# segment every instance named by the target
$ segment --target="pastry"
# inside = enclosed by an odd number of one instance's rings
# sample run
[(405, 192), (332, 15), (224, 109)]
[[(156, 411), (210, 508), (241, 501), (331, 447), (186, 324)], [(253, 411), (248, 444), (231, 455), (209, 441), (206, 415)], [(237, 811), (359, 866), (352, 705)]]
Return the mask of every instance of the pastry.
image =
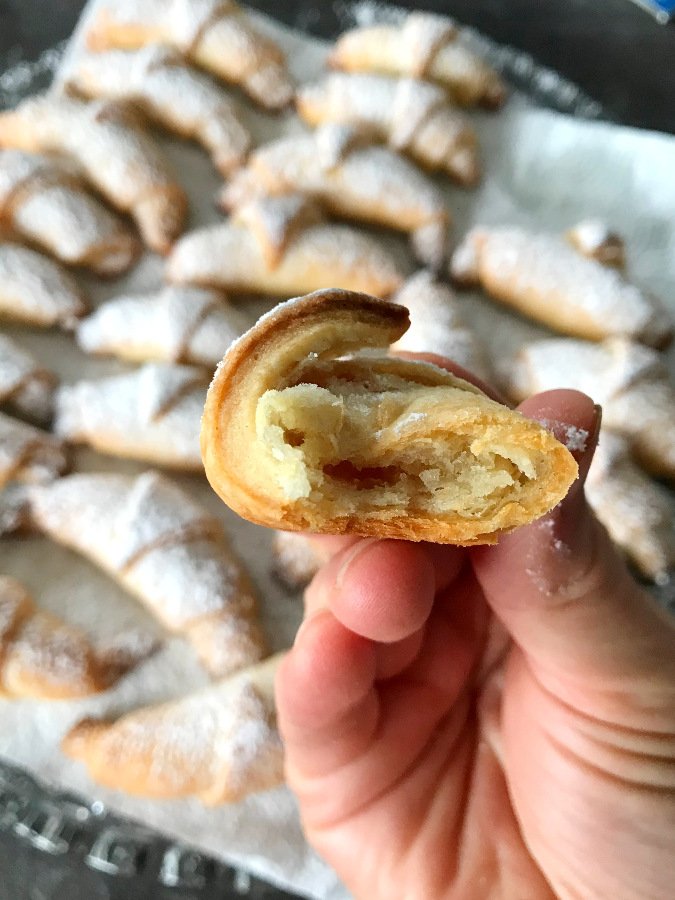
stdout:
[(396, 150), (405, 153), (427, 169), (443, 171), (460, 184), (470, 186), (478, 181), (480, 173), (476, 133), (463, 114), (449, 105), (444, 91), (439, 87), (414, 79), (396, 79), (375, 75), (337, 73), (330, 74), (317, 83), (299, 88), (296, 100), (297, 109), (304, 121), (313, 126), (331, 122), (365, 128)]
[(237, 173), (221, 194), (221, 203), (228, 211), (257, 196), (275, 195), (298, 191), (312, 197), (333, 214), (350, 219), (370, 222), (410, 234), (414, 250), (422, 262), (439, 269), (446, 255), (450, 217), (444, 199), (435, 185), (411, 163), (390, 149), (372, 144), (365, 135), (349, 126), (328, 123), (312, 133), (282, 138), (255, 150), (244, 169)]
[(437, 354), (457, 363), (488, 383), (491, 378), (490, 367), (475, 335), (463, 322), (459, 303), (450, 287), (435, 279), (432, 273), (422, 270), (410, 278), (392, 299), (408, 309), (411, 323), (409, 329), (392, 346), (392, 350), (420, 353), (426, 352)]
[(564, 238), (515, 227), (473, 229), (456, 250), (451, 263), (451, 274), (459, 285), (479, 285), (494, 299), (560, 332), (593, 340), (620, 334), (655, 346), (664, 346), (672, 337), (672, 323), (668, 314), (658, 300), (629, 283), (621, 273), (579, 253)]
[(221, 89), (206, 76), (191, 68), (176, 50), (162, 46), (151, 45), (135, 53), (118, 50), (84, 56), (79, 61), (74, 75), (69, 79), (68, 87), (87, 97), (131, 101), (148, 118), (181, 136), (199, 141), (210, 154), (218, 170), (226, 176), (244, 161), (250, 146), (251, 138), (234, 105)]
[(180, 469), (201, 471), (202, 467), (199, 451), (199, 426), (208, 379), (204, 371), (196, 368), (157, 363), (149, 363), (133, 371), (96, 380), (83, 380), (60, 388), (56, 394), (55, 433), (71, 442), (87, 444), (102, 453), (145, 461)]
[(667, 369), (658, 352), (619, 337), (597, 344), (567, 339), (543, 340), (529, 344), (505, 367), (504, 378), (509, 392), (517, 401), (537, 392), (558, 388), (572, 388), (586, 393), (603, 407), (603, 425), (625, 435), (638, 459), (654, 475), (675, 479), (675, 388), (670, 381)]
[(283, 748), (276, 726), (273, 691), (280, 654), (207, 688), (160, 705), (133, 710), (116, 721), (85, 720), (75, 725), (62, 741), (62, 748), (67, 755), (84, 763), (91, 777), (96, 783), (131, 794), (161, 799), (195, 796), (208, 806), (241, 801), (249, 794), (270, 789), (281, 784), (283, 779)]
[(35, 526), (56, 541), (80, 553), (98, 565), (145, 605), (168, 631), (184, 636), (194, 647), (204, 667), (216, 678), (259, 660), (264, 654), (264, 646), (256, 616), (256, 603), (249, 579), (229, 548), (221, 524), (169, 479), (153, 471), (136, 477), (117, 474), (78, 474), (29, 490), (31, 518)]
[(18, 150), (0, 150), (0, 223), (11, 234), (36, 245), (67, 264), (83, 266), (100, 275), (116, 275), (128, 270), (140, 252), (138, 240), (123, 222), (86, 191), (74, 168), (57, 158), (31, 154)]
[(564, 496), (578, 472), (570, 452), (544, 428), (488, 398), (478, 388), (429, 363), (408, 361), (385, 355), (389, 345), (399, 339), (409, 325), (407, 309), (345, 290), (320, 291), (277, 306), (231, 347), (219, 367), (208, 392), (202, 425), (202, 450), (207, 478), (226, 504), (242, 516), (260, 524), (287, 530), (368, 535), (458, 544), (493, 543), (502, 534), (543, 515)]
[(298, 532), (276, 531), (274, 535), (272, 547), (273, 561), (273, 572), (287, 587), (296, 590), (303, 588), (310, 582), (316, 573), (326, 560), (313, 541), (307, 535)]
[(74, 279), (58, 264), (41, 254), (17, 244), (0, 241), (0, 316), (6, 318), (36, 326), (49, 327), (57, 325), (70, 329), (74, 327), (78, 318), (87, 311), (88, 304)]
[(176, 245), (168, 261), (166, 278), (173, 283), (190, 283), (229, 290), (286, 296), (335, 285), (356, 290), (366, 290), (378, 296), (386, 296), (399, 287), (403, 279), (395, 260), (377, 239), (353, 228), (324, 222), (314, 204), (296, 194), (255, 200), (241, 206), (226, 223), (196, 230), (184, 236)]
[(155, 645), (149, 641), (137, 644), (134, 653), (98, 650), (83, 632), (49, 613), (37, 609), (30, 595), (21, 583), (8, 576), (0, 575), (0, 696), (15, 698), (29, 698), (45, 700), (65, 700), (85, 697), (106, 690), (153, 651)]
[(59, 438), (5, 414), (0, 412), (0, 488), (13, 481), (32, 483), (48, 481), (63, 473), (68, 468), (68, 459), (63, 442)]
[(259, 33), (252, 25), (248, 17), (233, 0), (114, 0), (99, 10), (87, 34), (87, 42), (90, 49), (98, 51), (114, 48), (135, 49), (151, 43), (161, 43), (175, 47), (190, 61), (228, 82), (238, 85), (259, 105), (274, 110), (286, 107), (293, 97), (293, 87), (287, 71), (283, 52), (271, 39)]
[(166, 253), (183, 228), (187, 207), (185, 192), (176, 181), (157, 145), (138, 125), (130, 106), (117, 101), (101, 101), (89, 103), (62, 95), (49, 94), (25, 100), (15, 109), (0, 113), (0, 146), (12, 147), (32, 152), (54, 152), (66, 154), (78, 164), (84, 176), (105, 198), (113, 207), (132, 215), (146, 244), (157, 252)]
[(668, 583), (670, 570), (675, 569), (675, 505), (671, 494), (644, 474), (632, 460), (628, 444), (622, 437), (603, 428), (585, 486), (586, 496), (597, 517), (604, 525), (613, 541), (622, 548), (642, 574), (660, 584)]
[(193, 287), (167, 286), (159, 292), (145, 295), (118, 297), (102, 305), (90, 316), (81, 322), (77, 332), (77, 339), (81, 348), (89, 353), (114, 355), (126, 360), (137, 361), (153, 360), (200, 365), (214, 368), (232, 341), (246, 330), (250, 323), (248, 318), (224, 299), (223, 295), (213, 291)]
[(455, 102), (467, 107), (478, 105), (493, 108), (500, 107), (506, 96), (505, 85), (497, 72), (463, 44), (460, 31), (449, 18), (425, 12), (410, 12), (400, 23), (361, 27), (348, 31), (339, 38), (329, 58), (329, 65), (351, 72), (373, 72), (394, 75), (405, 75), (429, 80), (444, 87)]
[(613, 231), (604, 223), (595, 219), (589, 219), (581, 222), (566, 232), (565, 236), (569, 243), (580, 253), (605, 265), (621, 269), (625, 267), (626, 262), (624, 242), (620, 235)]
[(28, 486), (17, 482), (13, 482), (0, 487), (0, 536), (17, 532), (22, 532), (31, 530), (27, 494)]
[(53, 408), (53, 396), (57, 381), (56, 377), (50, 372), (42, 367), (30, 354), (5, 335), (0, 334), (0, 405), (7, 406), (12, 411), (41, 422), (48, 420), (51, 416)]

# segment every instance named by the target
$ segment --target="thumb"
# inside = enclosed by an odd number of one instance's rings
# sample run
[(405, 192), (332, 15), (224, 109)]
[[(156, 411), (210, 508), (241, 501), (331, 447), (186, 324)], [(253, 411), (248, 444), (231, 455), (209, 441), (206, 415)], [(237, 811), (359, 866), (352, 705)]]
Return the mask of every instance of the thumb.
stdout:
[(496, 546), (476, 548), (470, 553), (475, 572), (490, 606), (524, 653), (529, 665), (556, 682), (577, 680), (588, 688), (589, 679), (606, 687), (617, 686), (626, 674), (647, 676), (657, 670), (673, 672), (675, 633), (670, 617), (635, 582), (601, 525), (596, 521), (585, 500), (584, 483), (598, 438), (601, 412), (588, 397), (575, 391), (557, 390), (534, 396), (518, 407), (524, 415), (542, 422), (570, 447), (579, 465), (579, 477), (566, 497), (554, 510), (538, 521), (502, 538)]

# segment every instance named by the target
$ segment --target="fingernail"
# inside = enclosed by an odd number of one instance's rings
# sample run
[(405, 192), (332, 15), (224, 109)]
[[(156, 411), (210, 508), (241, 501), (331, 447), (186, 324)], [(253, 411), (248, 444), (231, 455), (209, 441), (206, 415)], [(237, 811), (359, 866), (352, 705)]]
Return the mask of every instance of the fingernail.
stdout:
[(362, 540), (353, 546), (346, 554), (344, 559), (337, 572), (335, 580), (335, 586), (339, 588), (343, 583), (350, 568), (358, 557), (370, 549), (374, 544), (382, 542), (380, 538), (374, 537)]

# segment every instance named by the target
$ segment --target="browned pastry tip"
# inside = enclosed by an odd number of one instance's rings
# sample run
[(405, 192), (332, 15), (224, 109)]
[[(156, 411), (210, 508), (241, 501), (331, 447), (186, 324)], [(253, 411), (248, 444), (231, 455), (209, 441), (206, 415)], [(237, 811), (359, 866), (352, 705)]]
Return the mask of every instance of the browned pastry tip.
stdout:
[(406, 308), (364, 295), (335, 289), (313, 293), (277, 306), (231, 347), (221, 363), (209, 389), (202, 422), (201, 447), (207, 478), (226, 504), (245, 518), (263, 525), (293, 531), (357, 534), (461, 544), (492, 543), (501, 534), (538, 518), (560, 501), (577, 475), (577, 465), (570, 453), (546, 429), (486, 397), (478, 388), (429, 363), (392, 358), (383, 352), (406, 331), (409, 320)]

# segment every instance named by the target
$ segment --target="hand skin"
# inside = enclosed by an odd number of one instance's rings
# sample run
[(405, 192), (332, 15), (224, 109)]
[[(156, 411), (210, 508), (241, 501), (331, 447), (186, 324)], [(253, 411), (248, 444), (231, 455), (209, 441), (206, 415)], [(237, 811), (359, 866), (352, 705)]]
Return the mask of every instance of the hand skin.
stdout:
[(633, 580), (585, 503), (582, 489), (599, 429), (599, 412), (584, 394), (557, 390), (528, 399), (519, 409), (530, 417), (582, 428), (590, 433), (585, 452), (576, 453), (581, 475), (564, 501), (545, 518), (502, 539), (496, 546), (465, 549), (378, 539), (321, 538), (323, 551), (333, 555), (306, 590), (306, 618), (276, 680), (279, 723), (286, 747), (287, 779), (298, 798), (306, 837), (360, 900), (508, 900), (535, 900), (554, 897), (582, 900), (671, 900), (675, 895), (675, 628), (672, 621)]

